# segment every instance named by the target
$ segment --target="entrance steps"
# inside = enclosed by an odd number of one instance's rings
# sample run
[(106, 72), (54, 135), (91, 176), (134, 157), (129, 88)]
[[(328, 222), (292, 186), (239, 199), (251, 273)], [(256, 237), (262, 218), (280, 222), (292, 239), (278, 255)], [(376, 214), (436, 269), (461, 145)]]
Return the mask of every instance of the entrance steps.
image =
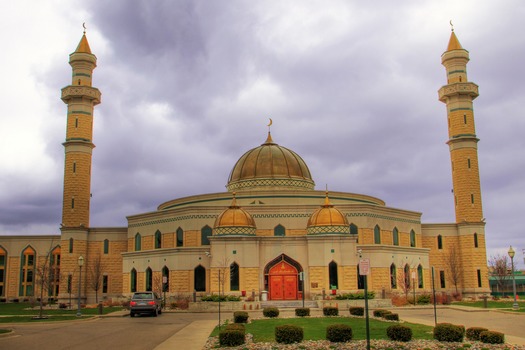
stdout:
[[(272, 300), (268, 301), (265, 301), (261, 302), (261, 308), (270, 307), (275, 307), (280, 309), (291, 308), (299, 308), (303, 307), (303, 301), (301, 300)], [(317, 308), (319, 307), (317, 301), (308, 300), (304, 300), (304, 307), (311, 308)]]

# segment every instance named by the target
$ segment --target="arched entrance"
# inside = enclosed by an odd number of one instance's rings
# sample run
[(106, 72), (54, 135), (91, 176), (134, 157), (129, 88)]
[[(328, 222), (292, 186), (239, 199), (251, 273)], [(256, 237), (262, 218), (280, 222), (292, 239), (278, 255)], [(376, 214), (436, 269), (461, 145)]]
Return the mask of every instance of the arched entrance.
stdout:
[(300, 272), (302, 272), (302, 268), (299, 263), (283, 254), (272, 261), (265, 266), (265, 286), (268, 290), (268, 295), (270, 300), (298, 300), (303, 289), (298, 277)]

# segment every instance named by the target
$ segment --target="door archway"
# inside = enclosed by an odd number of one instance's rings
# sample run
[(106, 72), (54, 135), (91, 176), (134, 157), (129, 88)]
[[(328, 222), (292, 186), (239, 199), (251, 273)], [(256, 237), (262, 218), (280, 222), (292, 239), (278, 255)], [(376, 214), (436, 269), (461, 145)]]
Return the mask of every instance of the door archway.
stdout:
[(282, 254), (265, 266), (265, 288), (267, 288), (269, 300), (298, 300), (303, 290), (302, 282), (299, 279), (299, 272), (304, 271), (298, 262), (283, 254)]

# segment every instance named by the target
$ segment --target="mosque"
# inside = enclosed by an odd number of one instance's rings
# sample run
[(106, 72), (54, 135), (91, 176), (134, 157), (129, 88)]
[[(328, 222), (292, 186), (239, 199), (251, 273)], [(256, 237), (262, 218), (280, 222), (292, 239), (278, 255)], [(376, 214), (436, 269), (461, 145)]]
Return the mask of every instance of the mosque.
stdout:
[(61, 98), (67, 106), (62, 222), (59, 235), (0, 236), (0, 301), (8, 301), (42, 295), (61, 300), (79, 297), (85, 302), (130, 296), (133, 291), (152, 290), (165, 292), (167, 296), (204, 295), (221, 292), (230, 295), (263, 295), (270, 300), (315, 299), (324, 294), (357, 292), (364, 289), (364, 277), (359, 269), (359, 259), (368, 259), (368, 289), (381, 295), (402, 294), (408, 287), (419, 294), (431, 292), (433, 271), (435, 290), (473, 295), (489, 292), (485, 239), (485, 220), (483, 216), (473, 106), (473, 101), (478, 95), (478, 86), (468, 80), (466, 67), (470, 57), (452, 30), (447, 49), (441, 56), (448, 80), (439, 90), (439, 100), (446, 104), (454, 199), (455, 223), (421, 223), (421, 213), (389, 207), (381, 199), (361, 194), (315, 190), (315, 184), (305, 160), (292, 150), (278, 144), (271, 134), (261, 135), (262, 144), (245, 152), (233, 166), (226, 185), (227, 191), (179, 198), (160, 204), (155, 211), (127, 216), (126, 227), (90, 227), (90, 193), (94, 108), (101, 100), (101, 92), (91, 84), (97, 58), (91, 51), (85, 32), (69, 60), (72, 70), (72, 83), (61, 90)]

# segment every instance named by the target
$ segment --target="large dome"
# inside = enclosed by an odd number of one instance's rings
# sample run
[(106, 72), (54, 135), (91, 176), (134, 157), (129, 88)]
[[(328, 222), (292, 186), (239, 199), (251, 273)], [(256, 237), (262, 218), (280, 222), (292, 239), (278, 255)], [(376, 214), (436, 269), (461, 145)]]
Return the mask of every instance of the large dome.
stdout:
[(274, 143), (269, 132), (268, 132), (268, 137), (265, 143), (258, 147), (252, 149), (244, 154), (237, 162), (233, 168), (230, 175), (227, 187), (228, 191), (233, 191), (257, 189), (265, 188), (270, 189), (306, 189), (313, 190), (315, 185), (308, 168), (303, 159), (297, 154), (291, 150)]

